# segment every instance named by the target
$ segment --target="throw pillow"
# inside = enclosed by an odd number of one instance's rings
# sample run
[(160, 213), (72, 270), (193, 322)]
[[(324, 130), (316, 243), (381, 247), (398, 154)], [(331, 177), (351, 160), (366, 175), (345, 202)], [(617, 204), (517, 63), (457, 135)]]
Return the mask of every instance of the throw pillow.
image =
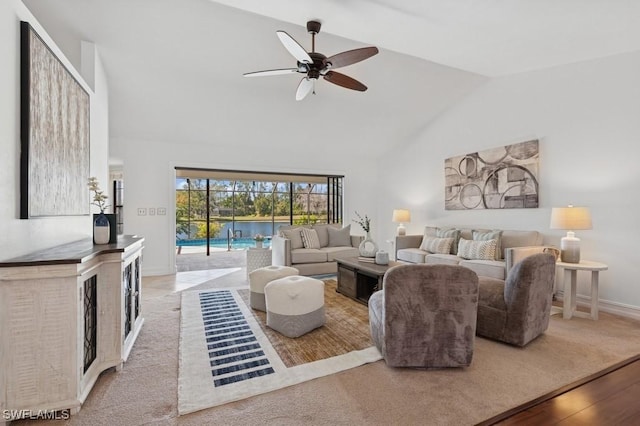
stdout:
[(329, 243), (328, 230), (329, 227), (334, 227), (333, 225), (327, 224), (314, 224), (311, 228), (316, 230), (320, 244), (320, 247), (324, 247), (328, 246)]
[(350, 224), (341, 229), (330, 227), (327, 228), (329, 240), (328, 247), (338, 247), (351, 246)]
[(283, 236), (291, 241), (291, 249), (303, 248), (304, 246), (301, 235), (301, 228), (291, 228), (293, 229), (280, 230)]
[(441, 238), (453, 238), (454, 240), (453, 245), (452, 243), (450, 254), (456, 254), (458, 247), (458, 243), (460, 239), (460, 230), (453, 228), (445, 229), (447, 228), (436, 228), (436, 237)]
[(454, 238), (440, 238), (430, 237), (424, 236), (422, 242), (419, 248), (430, 253), (446, 254), (450, 254), (452, 245), (454, 241)]
[(501, 242), (502, 230), (494, 230), (488, 231), (472, 230), (472, 236), (473, 240), (480, 241), (484, 241), (494, 239), (496, 240), (496, 251), (495, 260), (499, 260), (502, 259), (502, 247)]
[(483, 241), (468, 240), (461, 238), (459, 242), (458, 251), (457, 255), (462, 258), (470, 260), (495, 260), (496, 240), (494, 239)]
[(320, 249), (320, 244), (317, 232), (315, 229), (302, 228), (301, 235), (304, 247), (308, 249)]

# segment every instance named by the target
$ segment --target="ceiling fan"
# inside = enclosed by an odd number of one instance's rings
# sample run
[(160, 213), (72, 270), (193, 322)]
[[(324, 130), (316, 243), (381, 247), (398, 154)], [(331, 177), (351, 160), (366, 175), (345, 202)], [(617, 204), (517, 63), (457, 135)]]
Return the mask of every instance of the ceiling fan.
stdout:
[(314, 91), (315, 81), (321, 76), (327, 81), (342, 87), (359, 91), (366, 91), (367, 87), (360, 82), (346, 75), (333, 71), (333, 69), (348, 66), (366, 59), (377, 54), (379, 50), (375, 47), (367, 47), (347, 51), (328, 57), (315, 51), (315, 35), (320, 32), (321, 23), (317, 21), (307, 21), (307, 30), (312, 36), (312, 49), (309, 53), (292, 37), (284, 31), (276, 31), (277, 35), (284, 46), (297, 61), (297, 67), (291, 68), (267, 70), (242, 74), (246, 77), (269, 76), (296, 73), (306, 74), (300, 82), (296, 92), (296, 100), (300, 101), (306, 97), (310, 92)]

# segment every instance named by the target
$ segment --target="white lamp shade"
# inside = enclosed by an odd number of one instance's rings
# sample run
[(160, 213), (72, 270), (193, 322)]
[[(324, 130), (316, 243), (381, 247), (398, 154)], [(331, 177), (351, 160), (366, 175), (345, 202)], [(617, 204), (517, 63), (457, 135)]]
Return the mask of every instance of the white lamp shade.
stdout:
[(568, 230), (567, 235), (561, 239), (561, 261), (568, 263), (580, 263), (580, 239), (575, 236), (574, 230), (579, 230), (592, 229), (592, 223), (589, 209), (585, 207), (578, 207), (568, 206), (570, 207), (552, 208), (550, 227), (552, 229), (559, 229)]
[(550, 229), (576, 230), (592, 229), (592, 225), (591, 216), (588, 208), (584, 207), (576, 207), (568, 206), (570, 207), (552, 208), (550, 225)]
[(411, 219), (409, 210), (401, 209), (395, 209), (394, 208), (393, 213), (392, 221), (396, 223), (406, 223), (410, 222)]
[(403, 236), (406, 235), (406, 229), (403, 224), (404, 223), (410, 222), (410, 214), (409, 210), (403, 209), (394, 209), (393, 212), (392, 221), (399, 224), (397, 231), (397, 235)]

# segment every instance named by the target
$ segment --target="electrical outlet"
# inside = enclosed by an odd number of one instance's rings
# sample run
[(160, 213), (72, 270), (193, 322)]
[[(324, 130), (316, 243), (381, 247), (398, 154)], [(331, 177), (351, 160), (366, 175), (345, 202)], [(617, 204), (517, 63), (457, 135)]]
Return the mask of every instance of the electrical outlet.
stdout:
[(147, 213), (146, 208), (138, 208), (138, 216), (145, 216)]
[(151, 215), (155, 215), (156, 213), (156, 209), (154, 208), (149, 208), (148, 210), (148, 214)]
[(161, 207), (157, 208), (157, 214), (160, 215), (166, 215), (166, 208), (159, 208)]

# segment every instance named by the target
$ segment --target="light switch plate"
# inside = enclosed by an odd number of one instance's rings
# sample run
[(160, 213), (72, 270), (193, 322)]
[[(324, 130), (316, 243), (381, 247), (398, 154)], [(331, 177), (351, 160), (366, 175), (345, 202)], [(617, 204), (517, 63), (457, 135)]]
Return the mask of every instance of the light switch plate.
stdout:
[(156, 213), (156, 209), (154, 208), (149, 208), (148, 211), (149, 215), (155, 215)]
[(166, 215), (166, 208), (159, 208), (161, 207), (157, 208), (157, 214), (160, 215)]
[(147, 214), (146, 208), (138, 208), (138, 216), (143, 216)]

